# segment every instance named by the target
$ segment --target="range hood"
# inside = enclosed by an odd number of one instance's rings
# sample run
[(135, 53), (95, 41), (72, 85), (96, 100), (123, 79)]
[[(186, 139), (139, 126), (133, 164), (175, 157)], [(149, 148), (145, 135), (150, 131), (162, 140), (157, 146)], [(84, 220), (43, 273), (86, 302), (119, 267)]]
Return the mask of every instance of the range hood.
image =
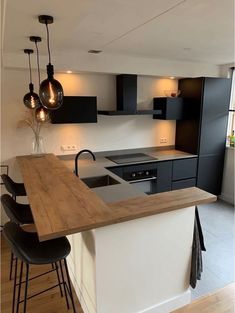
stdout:
[(121, 75), (117, 75), (116, 78), (116, 89), (117, 109), (114, 111), (98, 111), (98, 114), (104, 115), (108, 115), (112, 116), (116, 115), (146, 115), (161, 114), (161, 110), (137, 110), (137, 75), (127, 74), (123, 74)]

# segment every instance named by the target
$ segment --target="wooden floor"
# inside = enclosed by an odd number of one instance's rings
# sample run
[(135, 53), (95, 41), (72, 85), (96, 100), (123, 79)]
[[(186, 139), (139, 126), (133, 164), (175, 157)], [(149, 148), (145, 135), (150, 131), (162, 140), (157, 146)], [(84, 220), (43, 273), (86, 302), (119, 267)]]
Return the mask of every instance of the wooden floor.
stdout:
[[(220, 290), (213, 294), (203, 297), (184, 307), (173, 312), (176, 313), (235, 313), (235, 283)], [(27, 313), (72, 313), (72, 309), (67, 310), (65, 299), (61, 297), (58, 288), (55, 288), (50, 291), (29, 300), (27, 308)], [(1, 241), (1, 313), (11, 313), (12, 293), (12, 281), (9, 281), (9, 268), (10, 250), (2, 238)], [(52, 285), (57, 282), (55, 272), (54, 272), (30, 282), (29, 287), (29, 294), (35, 293)], [(35, 275), (52, 268), (47, 266), (32, 266), (30, 275)], [(77, 313), (83, 313), (83, 312), (75, 293), (74, 296)], [(21, 307), (20, 313), (23, 311)]]
[[(27, 306), (27, 313), (72, 313), (73, 309), (67, 310), (65, 298), (61, 298), (59, 288), (55, 288), (43, 294), (29, 300)], [(11, 313), (12, 297), (12, 289), (13, 281), (9, 281), (9, 270), (10, 250), (2, 238), (1, 243), (1, 313)], [(53, 285), (57, 283), (56, 275), (55, 271), (51, 273), (43, 276), (29, 283), (29, 295), (36, 293)], [(51, 266), (33, 266), (29, 274), (34, 276), (39, 274), (51, 268)], [(83, 313), (83, 312), (75, 294), (74, 293), (75, 304), (77, 313)], [(23, 312), (22, 311), (22, 305), (21, 303), (19, 313)]]
[(234, 313), (235, 311), (235, 283), (229, 285), (224, 288), (219, 290), (216, 292), (198, 299), (186, 306), (173, 312), (174, 313)]

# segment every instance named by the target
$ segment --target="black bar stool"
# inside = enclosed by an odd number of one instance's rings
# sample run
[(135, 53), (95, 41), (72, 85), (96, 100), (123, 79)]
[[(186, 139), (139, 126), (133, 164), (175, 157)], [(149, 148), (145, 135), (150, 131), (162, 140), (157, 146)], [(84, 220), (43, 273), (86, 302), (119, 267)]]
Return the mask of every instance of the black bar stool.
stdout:
[[(5, 194), (1, 196), (1, 202), (4, 209), (9, 219), (17, 224), (21, 225), (26, 224), (30, 224), (34, 223), (33, 218), (31, 211), (30, 206), (26, 204), (20, 204), (15, 201), (9, 194)], [(14, 256), (12, 252), (11, 254), (10, 267), (9, 279), (11, 280), (12, 278), (12, 272), (13, 268)]]
[[(38, 238), (36, 233), (30, 233), (26, 232), (18, 225), (12, 222), (7, 222), (3, 228), (3, 233), (13, 252), (17, 259), (17, 263), (15, 269), (15, 273), (13, 293), (12, 313), (14, 313), (15, 303), (16, 301), (16, 313), (19, 313), (19, 304), (23, 302), (23, 313), (26, 313), (27, 301), (33, 297), (58, 286), (63, 286), (66, 299), (67, 308), (69, 309), (68, 295), (71, 301), (74, 313), (76, 313), (68, 270), (66, 258), (69, 254), (71, 250), (70, 244), (66, 237), (50, 240), (43, 242), (39, 242)], [(61, 275), (61, 282), (58, 278), (58, 284), (30, 296), (28, 296), (28, 283), (39, 276), (47, 274), (48, 272), (29, 278), (29, 268), (31, 264), (39, 265), (48, 264), (55, 264), (56, 268), (49, 271), (50, 272), (54, 271), (59, 268)], [(24, 299), (21, 301), (21, 290), (22, 284), (25, 284)], [(18, 260), (21, 261), (19, 279), (17, 284)], [(24, 265), (26, 268), (25, 281), (22, 280)], [(16, 289), (18, 286), (17, 299), (16, 298)], [(57, 276), (59, 273), (57, 270)]]
[(26, 191), (23, 183), (17, 183), (12, 180), (8, 175), (4, 174), (2, 174), (1, 177), (3, 182), (5, 186), (7, 191), (11, 194), (14, 200), (16, 200), (16, 197), (19, 196), (26, 196)]

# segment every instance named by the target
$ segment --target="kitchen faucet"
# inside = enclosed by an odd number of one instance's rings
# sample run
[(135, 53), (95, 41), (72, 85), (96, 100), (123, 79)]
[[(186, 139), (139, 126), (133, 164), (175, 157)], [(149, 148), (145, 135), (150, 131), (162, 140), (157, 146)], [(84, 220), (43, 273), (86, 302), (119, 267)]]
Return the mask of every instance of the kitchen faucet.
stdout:
[(75, 159), (75, 173), (77, 177), (78, 175), (78, 159), (80, 155), (84, 153), (88, 153), (92, 155), (90, 156), (92, 156), (94, 161), (96, 160), (96, 158), (93, 152), (87, 149), (85, 149), (80, 151), (79, 151), (76, 156)]

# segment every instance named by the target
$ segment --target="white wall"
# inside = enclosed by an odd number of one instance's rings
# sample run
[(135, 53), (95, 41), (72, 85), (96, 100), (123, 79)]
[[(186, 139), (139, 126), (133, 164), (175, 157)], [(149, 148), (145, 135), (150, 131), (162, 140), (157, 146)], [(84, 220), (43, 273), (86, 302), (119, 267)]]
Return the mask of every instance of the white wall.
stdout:
[(234, 195), (235, 191), (234, 186), (234, 173), (235, 153), (235, 148), (231, 147), (227, 147), (226, 149), (224, 167), (223, 177), (222, 190), (220, 198), (225, 201), (229, 203), (234, 204)]
[[(115, 117), (103, 116), (98, 116), (98, 124), (77, 124), (55, 125), (50, 124), (45, 126), (42, 132), (44, 140), (46, 152), (52, 152), (58, 154), (62, 154), (61, 145), (68, 144), (75, 144), (79, 150), (83, 148), (88, 148), (94, 151), (99, 151), (123, 149), (156, 146), (160, 146), (160, 137), (166, 137), (168, 142), (164, 145), (173, 145), (175, 138), (175, 121), (167, 121), (153, 120), (151, 115), (149, 116), (119, 116)], [(15, 169), (13, 161), (16, 155), (30, 154), (33, 134), (29, 128), (17, 128), (18, 121), (24, 118), (27, 109), (23, 104), (22, 99), (28, 88), (28, 70), (4, 69), (2, 85), (1, 127), (2, 133), (2, 163), (9, 163), (14, 167), (11, 167), (11, 176)], [(89, 74), (58, 74), (57, 77), (63, 85), (65, 95), (96, 95), (98, 98), (98, 109), (115, 109), (116, 104), (115, 81), (115, 75), (107, 74)], [(164, 96), (164, 90), (177, 88), (177, 80), (163, 79), (147, 76), (140, 76), (138, 79), (138, 108), (152, 108), (152, 98), (155, 96)], [(36, 77), (34, 72), (35, 81)]]

